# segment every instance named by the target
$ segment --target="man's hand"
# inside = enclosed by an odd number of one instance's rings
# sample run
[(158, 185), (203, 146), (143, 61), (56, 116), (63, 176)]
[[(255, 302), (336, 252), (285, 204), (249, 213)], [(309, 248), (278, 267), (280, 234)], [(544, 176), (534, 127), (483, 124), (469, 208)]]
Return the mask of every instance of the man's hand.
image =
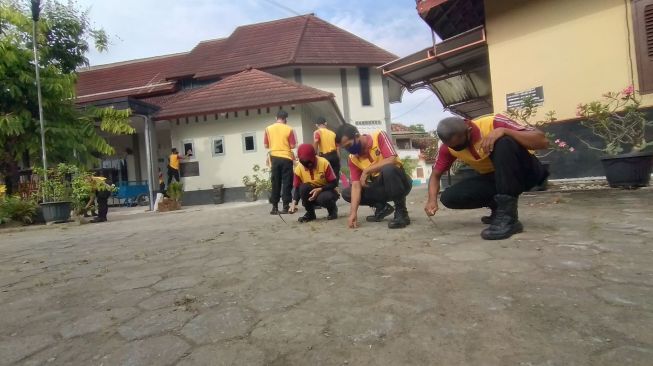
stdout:
[(439, 208), (437, 202), (437, 201), (428, 200), (426, 204), (424, 209), (425, 213), (429, 216), (434, 216), (438, 210)]
[(291, 204), (289, 208), (289, 213), (293, 214), (293, 213), (297, 212), (296, 202), (292, 201), (294, 202), (291, 202)]
[(368, 186), (368, 182), (369, 174), (366, 170), (363, 170), (360, 177), (360, 183), (362, 187), (366, 187)]
[(358, 228), (357, 215), (356, 213), (351, 213), (348, 220), (348, 227), (351, 229)]
[(482, 150), (488, 154), (492, 152), (495, 144), (497, 140), (505, 135), (505, 129), (501, 127), (493, 129), (486, 137), (483, 138), (480, 146)]
[(320, 193), (322, 192), (322, 188), (313, 188), (309, 193), (309, 201), (315, 201)]

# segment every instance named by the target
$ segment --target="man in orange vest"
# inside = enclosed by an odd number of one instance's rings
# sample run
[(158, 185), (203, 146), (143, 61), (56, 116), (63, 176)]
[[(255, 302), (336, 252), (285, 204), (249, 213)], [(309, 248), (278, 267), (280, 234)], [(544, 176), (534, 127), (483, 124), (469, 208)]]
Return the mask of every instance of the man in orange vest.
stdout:
[(337, 219), (338, 215), (336, 203), (339, 197), (335, 189), (338, 184), (338, 180), (335, 175), (333, 170), (328, 161), (322, 157), (318, 157), (314, 148), (311, 144), (301, 144), (298, 149), (298, 155), (299, 163), (294, 170), (294, 178), (293, 182), (294, 190), (293, 201), (290, 208), (290, 212), (294, 213), (300, 198), (306, 210), (306, 214), (297, 220), (301, 223), (309, 222), (316, 219), (315, 209), (317, 204), (318, 205), (327, 209), (328, 213), (327, 219), (332, 220)]
[[(390, 229), (403, 228), (410, 224), (406, 203), (406, 197), (412, 189), (412, 181), (405, 172), (392, 143), (385, 132), (379, 130), (371, 135), (361, 135), (355, 126), (347, 123), (339, 127), (336, 133), (336, 142), (350, 153), (348, 165), (350, 172), (351, 187), (343, 190), (342, 195), (345, 200), (351, 204), (348, 226), (354, 228), (358, 227), (357, 212), (360, 205), (367, 205), (375, 208), (375, 213), (365, 219), (369, 222), (379, 222), (394, 212), (394, 219), (387, 224)], [(392, 200), (395, 204), (394, 208), (387, 203)]]
[(317, 129), (314, 134), (314, 147), (316, 151), (319, 151), (319, 156), (325, 158), (330, 163), (335, 175), (339, 180), (340, 176), (340, 153), (335, 140), (336, 134), (327, 128), (327, 120), (323, 117), (318, 117), (316, 120), (316, 125)]
[(486, 207), (491, 208), (491, 215), (482, 218), (482, 222), (491, 225), (481, 232), (482, 239), (499, 241), (522, 231), (523, 227), (518, 218), (518, 198), (520, 194), (540, 184), (548, 177), (548, 173), (537, 158), (529, 150), (545, 149), (548, 145), (547, 138), (542, 131), (521, 125), (502, 115), (490, 115), (471, 121), (456, 117), (449, 117), (439, 122), (437, 132), (443, 144), (440, 148), (429, 182), (428, 200), (425, 207), (426, 215), (433, 216), (438, 210), (437, 196), (440, 190), (440, 181), (442, 174), (448, 170), (455, 160), (459, 159), (475, 170), (479, 175), (465, 180), (448, 188), (442, 193), (440, 200), (446, 207), (454, 209), (474, 209)]
[[(265, 147), (269, 150), (271, 170), (271, 178), (272, 190), (270, 200), (272, 207), (270, 214), (275, 215), (282, 213), (287, 214), (289, 210), (292, 192), (293, 168), (294, 155), (292, 150), (296, 145), (296, 138), (294, 130), (287, 123), (288, 113), (280, 109), (277, 114), (277, 118), (276, 122), (265, 129), (264, 141)], [(279, 213), (278, 204), (281, 198), (283, 202), (283, 210)]]
[(173, 178), (178, 182), (180, 182), (180, 161), (185, 158), (179, 154), (177, 148), (172, 148), (171, 153), (170, 157), (169, 155), (168, 172), (167, 171), (168, 178), (167, 184), (169, 186)]

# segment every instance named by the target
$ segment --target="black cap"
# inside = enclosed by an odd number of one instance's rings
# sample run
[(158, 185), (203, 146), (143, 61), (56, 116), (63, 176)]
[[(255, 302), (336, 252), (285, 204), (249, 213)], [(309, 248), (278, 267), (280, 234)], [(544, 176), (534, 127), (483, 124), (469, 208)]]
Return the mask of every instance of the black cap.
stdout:
[(319, 117), (317, 117), (315, 121), (316, 124), (326, 124), (327, 122), (325, 118), (321, 116)]

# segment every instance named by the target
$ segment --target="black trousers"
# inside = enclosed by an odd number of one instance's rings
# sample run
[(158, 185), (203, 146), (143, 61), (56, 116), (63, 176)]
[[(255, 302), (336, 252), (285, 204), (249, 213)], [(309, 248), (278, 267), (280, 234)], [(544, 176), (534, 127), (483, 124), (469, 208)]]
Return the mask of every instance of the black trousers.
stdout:
[[(412, 188), (412, 182), (403, 169), (393, 165), (389, 165), (382, 168), (380, 175), (372, 180), (367, 187), (362, 188), (360, 204), (374, 207), (378, 205), (384, 204), (390, 201), (395, 201), (403, 199), (409, 194)], [(342, 193), (343, 199), (348, 202), (351, 202), (351, 188), (345, 188)]]
[(169, 166), (168, 165), (167, 177), (168, 175), (167, 183), (169, 187), (173, 177), (175, 178), (177, 182), (180, 182), (180, 174), (178, 169), (175, 169)]
[(272, 190), (270, 200), (270, 204), (277, 205), (282, 198), (284, 207), (290, 206), (292, 192), (293, 170), (293, 164), (292, 160), (278, 157), (271, 157), (271, 180)]
[(338, 193), (333, 190), (328, 190), (320, 192), (315, 201), (309, 201), (310, 193), (315, 187), (309, 184), (303, 184), (298, 187), (299, 194), (302, 204), (308, 212), (314, 210), (316, 205), (326, 208), (333, 207), (335, 204), (339, 197)]
[(108, 206), (108, 199), (111, 195), (109, 191), (98, 191), (96, 194), (96, 198), (98, 206), (98, 218), (103, 220), (107, 220)]
[(325, 154), (321, 154), (321, 156), (325, 158), (330, 164), (339, 183), (340, 179), (340, 159), (338, 155), (337, 151), (335, 151)]
[(540, 161), (525, 148), (512, 138), (505, 136), (496, 141), (491, 157), (495, 169), (494, 173), (484, 174), (469, 178), (446, 189), (441, 195), (440, 200), (444, 206), (454, 209), (473, 209), (485, 207), (494, 207), (495, 203), (493, 197), (498, 194), (509, 195), (515, 197), (541, 183), (548, 175)]

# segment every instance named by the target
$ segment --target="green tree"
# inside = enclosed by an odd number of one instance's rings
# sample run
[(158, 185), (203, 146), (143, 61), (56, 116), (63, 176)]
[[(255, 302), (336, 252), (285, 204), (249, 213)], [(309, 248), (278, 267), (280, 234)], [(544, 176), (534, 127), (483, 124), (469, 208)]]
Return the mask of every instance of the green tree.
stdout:
[[(74, 162), (80, 165), (88, 165), (96, 161), (98, 156), (114, 154), (114, 150), (101, 135), (100, 131), (110, 134), (130, 134), (135, 131), (129, 124), (130, 111), (107, 108), (80, 108), (75, 105), (76, 68), (89, 64), (86, 57), (91, 41), (98, 50), (106, 50), (107, 38), (104, 31), (91, 28), (86, 12), (79, 11), (73, 1), (66, 4), (53, 0), (45, 2), (38, 26), (38, 44), (44, 113), (46, 124), (46, 147), (49, 163)], [(31, 12), (26, 3), (14, 0), (0, 0), (0, 163), (0, 175), (6, 176), (9, 189), (15, 183), (20, 161), (40, 162), (40, 138), (38, 116), (38, 107), (32, 47), (32, 23)]]
[(423, 124), (416, 124), (408, 126), (410, 130), (417, 132), (426, 132)]

